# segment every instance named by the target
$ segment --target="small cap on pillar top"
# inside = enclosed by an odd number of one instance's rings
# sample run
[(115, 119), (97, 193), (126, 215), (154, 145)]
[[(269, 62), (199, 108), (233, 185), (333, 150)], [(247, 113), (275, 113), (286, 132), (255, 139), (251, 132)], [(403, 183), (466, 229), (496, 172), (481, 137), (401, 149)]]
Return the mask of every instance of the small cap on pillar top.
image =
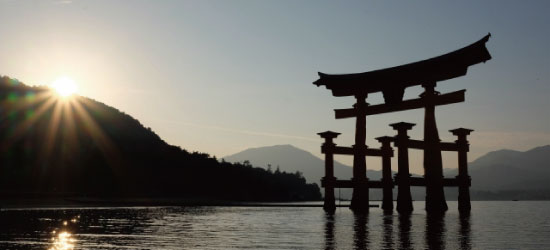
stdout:
[(457, 136), (464, 135), (468, 135), (473, 131), (475, 130), (463, 128), (456, 128), (458, 129), (449, 130), (453, 135)]
[(395, 129), (395, 130), (399, 130), (403, 129), (408, 130), (413, 129), (411, 128), (415, 126), (416, 125), (412, 123), (402, 122), (397, 122), (399, 123), (394, 123), (389, 125)]
[(324, 132), (319, 133), (317, 134), (323, 138), (328, 139), (336, 138), (339, 134), (340, 136), (340, 133), (330, 131), (326, 131)]
[(382, 143), (382, 142), (386, 141), (390, 141), (394, 140), (394, 137), (387, 136), (384, 136), (375, 138), (377, 140)]

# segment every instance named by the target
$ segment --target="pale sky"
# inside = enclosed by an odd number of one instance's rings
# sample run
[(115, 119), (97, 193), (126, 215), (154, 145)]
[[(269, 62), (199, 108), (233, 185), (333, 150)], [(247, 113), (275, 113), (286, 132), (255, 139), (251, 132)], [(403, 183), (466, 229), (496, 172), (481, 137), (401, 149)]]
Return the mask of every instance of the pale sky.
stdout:
[[(291, 144), (320, 156), (318, 132), (329, 130), (343, 133), (336, 141), (341, 146), (353, 145), (354, 119), (335, 120), (333, 109), (352, 107), (353, 98), (333, 97), (327, 89), (314, 86), (318, 71), (328, 73), (356, 73), (404, 64), (433, 57), (464, 47), (491, 32), (492, 36), (487, 46), (494, 59), (471, 67), (467, 76), (439, 83), (437, 89), (443, 93), (467, 88), (466, 102), (437, 108), (436, 113), (440, 135), (444, 141), (455, 140), (448, 130), (459, 127), (472, 128), (470, 161), (492, 150), (504, 149), (526, 150), (550, 143), (550, 1), (416, 1), (393, 3), (382, 1), (80, 1), (28, 1), (0, 0), (0, 74), (16, 78), (30, 85), (48, 84), (62, 76), (70, 77), (78, 84), (79, 94), (95, 99), (131, 115), (156, 132), (167, 142), (192, 151), (206, 152), (221, 157), (252, 147)], [(422, 139), (422, 110), (367, 117), (367, 145), (378, 148), (375, 137), (395, 134), (387, 124), (400, 121), (417, 123), (411, 134), (414, 139)], [(422, 173), (420, 152), (414, 152), (412, 172)], [(446, 153), (444, 167), (455, 167), (456, 155)], [(405, 98), (415, 98), (422, 88), (408, 88)], [(379, 159), (369, 159), (368, 168), (379, 169)], [(373, 105), (381, 102), (381, 96), (375, 95), (366, 100)], [(351, 158), (336, 158), (350, 164)]]

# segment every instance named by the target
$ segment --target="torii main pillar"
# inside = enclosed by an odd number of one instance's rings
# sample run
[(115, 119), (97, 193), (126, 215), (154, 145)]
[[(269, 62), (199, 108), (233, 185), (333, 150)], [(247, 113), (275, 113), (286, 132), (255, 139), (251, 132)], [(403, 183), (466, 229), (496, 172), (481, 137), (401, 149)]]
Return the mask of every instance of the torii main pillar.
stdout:
[(426, 183), (426, 210), (430, 212), (445, 212), (448, 208), (445, 198), (443, 181), (442, 160), (440, 144), (440, 140), (436, 124), (435, 115), (435, 100), (439, 94), (439, 93), (435, 91), (436, 82), (432, 82), (421, 85), (425, 88), (425, 92), (421, 94), (421, 98), (426, 102), (425, 110), (424, 135), (425, 148), (423, 152), (425, 177)]
[(368, 105), (366, 102), (366, 95), (356, 95), (357, 103), (353, 106), (356, 111), (356, 124), (355, 143), (353, 146), (354, 150), (353, 171), (353, 176), (352, 180), (353, 186), (353, 193), (350, 208), (356, 212), (367, 212), (369, 209), (369, 193), (368, 180), (366, 174), (366, 163), (365, 152), (367, 148), (366, 143), (366, 117), (365, 112)]

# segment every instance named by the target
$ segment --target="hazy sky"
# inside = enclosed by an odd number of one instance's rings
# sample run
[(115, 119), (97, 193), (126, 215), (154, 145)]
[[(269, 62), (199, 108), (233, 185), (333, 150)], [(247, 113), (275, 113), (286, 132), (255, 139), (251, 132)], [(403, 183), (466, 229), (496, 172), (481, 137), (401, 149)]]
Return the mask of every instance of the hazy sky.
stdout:
[[(221, 157), (252, 147), (280, 144), (291, 144), (319, 155), (320, 140), (315, 133), (330, 130), (344, 133), (336, 140), (339, 145), (353, 145), (354, 119), (335, 120), (333, 109), (351, 107), (354, 98), (334, 98), (327, 89), (314, 86), (318, 71), (329, 73), (354, 73), (389, 67), (437, 56), (468, 45), (491, 32), (492, 36), (487, 45), (494, 59), (471, 67), (467, 76), (439, 83), (437, 89), (443, 93), (467, 88), (466, 102), (438, 108), (436, 112), (440, 134), (443, 140), (455, 140), (448, 130), (458, 127), (472, 128), (470, 159), (501, 148), (524, 150), (550, 143), (550, 1), (411, 1), (389, 4), (384, 1), (79, 1), (22, 1), (0, 0), (0, 74), (16, 78), (30, 85), (47, 84), (64, 74), (79, 84), (79, 93), (105, 103), (133, 116), (155, 131), (167, 142), (192, 151), (202, 151)], [(422, 136), (422, 109), (367, 118), (367, 144), (372, 147), (380, 146), (373, 138), (394, 133), (387, 124), (400, 121), (418, 123), (411, 135), (419, 140)], [(413, 172), (421, 173), (419, 152), (415, 152)], [(446, 155), (445, 167), (456, 167), (454, 154)], [(423, 89), (407, 88), (406, 97), (415, 98)], [(369, 168), (379, 169), (379, 159), (369, 159)], [(375, 95), (366, 100), (372, 104), (380, 103), (382, 97)], [(336, 158), (347, 164), (352, 158)]]

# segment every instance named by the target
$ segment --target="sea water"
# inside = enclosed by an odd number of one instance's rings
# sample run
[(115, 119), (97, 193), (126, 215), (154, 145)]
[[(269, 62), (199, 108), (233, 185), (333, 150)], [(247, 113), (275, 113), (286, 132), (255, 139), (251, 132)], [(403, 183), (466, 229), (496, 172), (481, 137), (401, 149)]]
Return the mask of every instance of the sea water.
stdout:
[(0, 249), (233, 249), (550, 249), (550, 201), (473, 201), (470, 215), (458, 214), (456, 202), (448, 202), (449, 211), (443, 215), (427, 215), (424, 209), (424, 202), (416, 201), (413, 214), (406, 216), (395, 213), (385, 213), (379, 208), (371, 208), (369, 214), (355, 214), (347, 208), (338, 208), (333, 216), (316, 207), (192, 207), (70, 208), (43, 208), (3, 209), (0, 213)]

